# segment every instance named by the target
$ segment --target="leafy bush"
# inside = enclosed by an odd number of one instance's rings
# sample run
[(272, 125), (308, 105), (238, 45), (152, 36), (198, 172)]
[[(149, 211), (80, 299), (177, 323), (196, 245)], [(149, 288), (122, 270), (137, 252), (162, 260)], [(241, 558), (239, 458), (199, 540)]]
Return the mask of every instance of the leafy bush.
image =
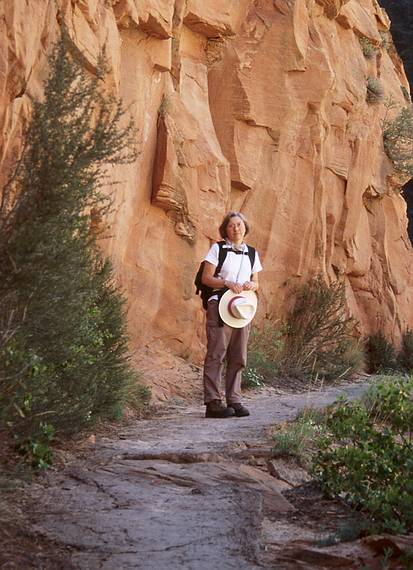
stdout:
[(412, 374), (413, 372), (413, 330), (407, 329), (402, 336), (402, 342), (400, 351), (397, 357), (398, 368), (403, 371)]
[[(396, 171), (397, 172), (409, 177), (413, 177), (413, 106), (409, 105), (401, 110), (395, 118), (389, 119), (387, 115), (383, 123), (383, 142), (385, 151), (387, 155), (392, 162)], [(388, 111), (394, 107), (394, 103), (390, 100), (387, 104)]]
[(303, 463), (303, 454), (307, 447), (308, 441), (314, 437), (314, 427), (309, 423), (300, 421), (291, 424), (288, 429), (276, 434), (273, 436), (274, 444), (272, 451), (274, 457), (294, 457)]
[(40, 433), (34, 441), (30, 436), (19, 448), (20, 452), (25, 455), (31, 466), (37, 469), (47, 469), (53, 462), (53, 452), (51, 447), (54, 437), (55, 430), (52, 425), (41, 422), (40, 426)]
[(400, 88), (402, 92), (404, 99), (409, 103), (411, 103), (411, 97), (409, 92), (405, 86), (404, 85), (400, 85)]
[(382, 331), (378, 331), (378, 332), (368, 337), (366, 344), (366, 351), (367, 363), (369, 372), (375, 373), (373, 372), (381, 373), (392, 372), (397, 369), (396, 356), (396, 352), (394, 347), (386, 338)]
[(387, 51), (389, 51), (389, 50), (391, 46), (391, 35), (389, 31), (385, 30), (380, 30), (381, 42), (381, 48)]
[(377, 48), (371, 40), (366, 37), (362, 36), (364, 37), (359, 37), (359, 41), (363, 54), (366, 59), (372, 59), (377, 53)]
[(413, 378), (393, 376), (380, 378), (378, 383), (372, 386), (362, 398), (361, 401), (374, 421), (387, 426), (390, 425), (397, 428), (408, 430), (413, 430)]
[(368, 77), (367, 81), (367, 85), (366, 100), (369, 104), (376, 104), (384, 100), (385, 93), (384, 88), (380, 80), (374, 77)]
[(149, 387), (140, 383), (139, 377), (135, 375), (131, 377), (131, 381), (125, 385), (123, 397), (120, 401), (121, 406), (120, 413), (125, 405), (139, 415), (147, 411), (147, 407), (151, 399), (151, 391)]
[(343, 284), (335, 283), (330, 287), (319, 277), (312, 280), (296, 292), (295, 305), (288, 315), (285, 324), (268, 324), (261, 330), (254, 330), (251, 336), (248, 355), (248, 363), (243, 375), (244, 387), (256, 387), (273, 382), (281, 375), (301, 380), (316, 378), (328, 380), (347, 377), (364, 366), (364, 350), (353, 336), (354, 320), (346, 317), (346, 304)]
[(318, 440), (319, 452), (313, 460), (313, 472), (329, 495), (344, 497), (353, 506), (369, 513), (372, 518), (376, 530), (384, 530), (396, 533), (403, 533), (413, 529), (413, 449), (412, 445), (413, 427), (413, 378), (392, 378), (381, 382), (372, 388), (363, 401), (351, 403), (343, 401), (331, 407), (326, 416), (326, 433)]
[(267, 323), (261, 330), (257, 329), (253, 329), (250, 338), (247, 363), (247, 366), (243, 374), (243, 385), (247, 388), (252, 388), (261, 386), (274, 380), (279, 372), (279, 363), (283, 342), (282, 338), (283, 334), (283, 328), (275, 325)]
[(324, 415), (322, 411), (312, 408), (305, 408), (297, 417), (295, 421), (281, 427), (278, 432), (273, 435), (274, 445), (272, 449), (272, 453), (274, 457), (293, 457), (300, 463), (304, 465), (308, 463), (315, 441), (320, 437), (324, 430)]
[(329, 287), (319, 276), (306, 284), (297, 294), (295, 304), (287, 318), (287, 328), (281, 361), (281, 368), (283, 373), (298, 378), (320, 377), (329, 380), (350, 375), (361, 368), (363, 364), (363, 351), (353, 336), (354, 320), (346, 316), (346, 309), (344, 285), (338, 282), (334, 283)]
[(90, 211), (107, 209), (108, 201), (101, 192), (107, 165), (129, 162), (135, 158), (134, 143), (135, 131), (132, 123), (125, 123), (122, 104), (106, 93), (103, 85), (104, 69), (100, 67), (96, 76), (90, 77), (70, 57), (65, 38), (54, 47), (50, 62), (50, 74), (45, 84), (44, 100), (34, 102), (32, 119), (27, 131), (22, 155), (4, 192), (0, 210), (0, 419), (26, 451), (46, 464), (50, 458), (42, 447), (50, 444), (52, 434), (71, 434), (99, 419), (117, 416), (127, 399), (126, 388), (137, 380), (128, 360), (124, 299), (116, 289), (110, 262), (103, 259), (97, 246), (95, 233), (91, 232)]
[(245, 389), (255, 389), (264, 386), (265, 382), (263, 376), (254, 365), (253, 362), (252, 364), (248, 364), (243, 373), (242, 378), (242, 387)]

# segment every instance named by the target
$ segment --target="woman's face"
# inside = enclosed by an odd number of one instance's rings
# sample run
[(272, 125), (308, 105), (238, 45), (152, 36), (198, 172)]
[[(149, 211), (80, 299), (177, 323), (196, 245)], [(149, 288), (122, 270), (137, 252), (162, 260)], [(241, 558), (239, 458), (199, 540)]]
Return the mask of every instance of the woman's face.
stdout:
[(241, 218), (237, 216), (231, 217), (227, 226), (226, 227), (226, 233), (229, 240), (234, 243), (241, 243), (244, 237), (246, 230), (245, 225)]

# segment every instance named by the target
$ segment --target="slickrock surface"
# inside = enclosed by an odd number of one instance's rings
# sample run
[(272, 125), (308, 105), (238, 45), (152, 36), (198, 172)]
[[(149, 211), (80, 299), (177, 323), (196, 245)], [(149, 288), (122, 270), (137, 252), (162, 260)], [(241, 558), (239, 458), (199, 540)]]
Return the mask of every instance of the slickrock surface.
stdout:
[[(274, 568), (273, 562), (281, 555), (287, 560), (287, 551), (295, 552), (294, 556), (318, 557), (311, 545), (317, 537), (318, 528), (303, 528), (301, 517), (295, 517), (296, 507), (280, 493), (309, 479), (297, 469), (292, 475), (282, 462), (272, 462), (272, 470), (263, 467), (272, 454), (267, 432), (274, 424), (294, 417), (302, 406), (322, 406), (333, 401), (340, 393), (355, 397), (365, 389), (365, 383), (299, 395), (279, 395), (270, 391), (265, 395), (254, 396), (247, 402), (251, 410), (251, 417), (222, 420), (205, 419), (203, 406), (184, 408), (167, 416), (143, 421), (127, 429), (116, 439), (101, 439), (84, 451), (85, 458), (73, 463), (61, 472), (45, 474), (32, 489), (33, 528), (58, 544), (70, 548), (72, 565), (79, 569), (94, 569), (190, 570)], [(318, 554), (323, 560), (336, 554), (324, 550)], [(316, 563), (305, 568), (320, 568)]]
[[(381, 79), (386, 96), (405, 106), (402, 88), (409, 89), (402, 64), (395, 51), (381, 45), (391, 23), (376, 0), (79, 0), (6, 0), (0, 4), (0, 163), (3, 179), (21, 144), (21, 134), (30, 114), (32, 98), (41, 96), (41, 84), (47, 72), (46, 55), (65, 21), (72, 41), (71, 51), (93, 74), (100, 48), (105, 45), (110, 67), (109, 85), (125, 100), (139, 128), (139, 156), (136, 163), (111, 171), (111, 178), (121, 181), (109, 220), (111, 239), (103, 244), (115, 263), (119, 281), (128, 296), (130, 328), (133, 349), (155, 340), (182, 356), (199, 359), (204, 345), (204, 316), (194, 292), (193, 279), (200, 259), (217, 235), (217, 224), (229, 207), (246, 213), (253, 226), (250, 241), (260, 250), (264, 262), (259, 319), (278, 318), (286, 312), (293, 288), (319, 272), (330, 281), (340, 279), (345, 283), (349, 308), (359, 322), (360, 334), (382, 329), (397, 340), (407, 325), (413, 326), (412, 278), (412, 248), (406, 232), (406, 203), (397, 190), (402, 181), (392, 176), (392, 166), (383, 151), (381, 128), (385, 105), (366, 103), (367, 77)], [(364, 58), (359, 40), (363, 36), (379, 49), (373, 59)]]

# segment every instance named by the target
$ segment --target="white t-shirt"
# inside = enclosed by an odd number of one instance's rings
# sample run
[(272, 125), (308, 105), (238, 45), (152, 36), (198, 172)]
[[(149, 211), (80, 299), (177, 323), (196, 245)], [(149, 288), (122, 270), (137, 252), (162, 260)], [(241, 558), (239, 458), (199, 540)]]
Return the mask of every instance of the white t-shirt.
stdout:
[[(262, 266), (259, 257), (258, 253), (256, 250), (254, 264), (251, 269), (251, 263), (248, 254), (248, 246), (244, 243), (244, 253), (238, 254), (231, 250), (231, 245), (226, 244), (222, 247), (229, 249), (221, 269), (217, 277), (229, 281), (241, 284), (242, 285), (247, 281), (251, 281), (251, 275), (256, 273), (262, 270)], [(214, 243), (204, 259), (216, 267), (219, 261), (219, 247), (218, 243)], [(217, 299), (217, 296), (213, 295), (209, 300)]]

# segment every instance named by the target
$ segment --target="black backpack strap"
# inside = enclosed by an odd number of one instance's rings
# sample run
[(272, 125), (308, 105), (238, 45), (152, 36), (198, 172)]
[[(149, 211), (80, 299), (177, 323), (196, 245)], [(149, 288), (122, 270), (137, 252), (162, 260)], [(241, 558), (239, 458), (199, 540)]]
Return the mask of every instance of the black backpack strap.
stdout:
[(218, 243), (219, 249), (218, 264), (215, 270), (214, 276), (216, 277), (219, 273), (222, 267), (227, 255), (228, 249), (223, 247), (227, 243), (224, 241), (220, 241), (216, 243)]
[(256, 251), (253, 247), (248, 245), (248, 251), (247, 253), (249, 257), (251, 265), (251, 274), (252, 274), (254, 263), (255, 263)]
[[(197, 272), (194, 282), (196, 289), (196, 295), (200, 294), (202, 300), (203, 308), (206, 310), (208, 306), (208, 300), (212, 294), (215, 294), (214, 289), (203, 284), (202, 282), (202, 278), (205, 265), (205, 261), (202, 261)], [(226, 243), (225, 241), (217, 242), (219, 247), (218, 264), (215, 269), (214, 276), (215, 278), (220, 271), (227, 255), (228, 249), (223, 247)], [(222, 291), (225, 292), (226, 288)]]
[[(226, 258), (228, 251), (228, 247), (223, 247), (226, 245), (226, 241), (220, 241), (216, 243), (218, 243), (219, 249), (218, 264), (215, 271), (214, 276), (217, 277), (221, 269)], [(227, 287), (225, 287), (217, 291), (218, 299), (218, 303), (224, 293), (228, 290)], [(221, 328), (224, 324), (219, 314), (218, 324)]]

